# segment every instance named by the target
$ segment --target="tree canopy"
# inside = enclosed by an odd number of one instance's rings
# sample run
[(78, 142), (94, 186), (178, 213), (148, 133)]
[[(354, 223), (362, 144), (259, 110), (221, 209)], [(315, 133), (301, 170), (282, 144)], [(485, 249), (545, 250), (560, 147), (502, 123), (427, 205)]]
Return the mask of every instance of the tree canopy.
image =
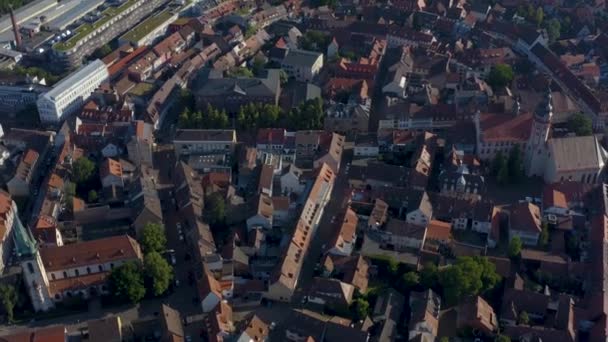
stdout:
[(216, 192), (207, 197), (207, 200), (205, 206), (206, 214), (208, 222), (212, 225), (222, 224), (225, 222), (226, 214), (226, 206), (225, 201), (221, 194)]
[(508, 163), (508, 167), (509, 177), (510, 181), (515, 183), (521, 181), (524, 175), (523, 172), (523, 160), (521, 151), (519, 145), (515, 145), (510, 151), (509, 156), (507, 163)]
[(418, 273), (411, 271), (410, 272), (404, 273), (400, 279), (401, 287), (405, 289), (406, 290), (410, 290), (418, 285), (420, 281), (420, 277), (419, 277)]
[(538, 242), (540, 247), (545, 247), (548, 245), (550, 236), (548, 224), (547, 222), (543, 222), (542, 226), (542, 230), (540, 235), (539, 238), (539, 242)]
[(569, 129), (573, 132), (578, 136), (585, 136), (592, 135), (593, 132), (591, 119), (585, 114), (578, 112), (580, 113), (576, 113), (569, 118), (567, 124)]
[(305, 101), (290, 111), (287, 118), (288, 124), (287, 126), (292, 130), (305, 130), (322, 129), (325, 115), (321, 98), (316, 98)]
[(443, 289), (444, 296), (448, 303), (455, 304), (460, 299), (469, 296), (474, 296), (494, 288), (500, 280), (500, 276), (496, 273), (495, 266), (487, 258), (481, 257), (459, 257), (454, 264), (442, 270), (439, 276), (439, 282)]
[(500, 334), (498, 335), (497, 335), (494, 341), (497, 342), (511, 342), (511, 338), (505, 335)]
[(331, 37), (328, 35), (318, 31), (310, 30), (303, 34), (299, 39), (299, 44), (300, 48), (305, 50), (314, 51), (325, 53), (327, 48), (331, 41)]
[(529, 316), (527, 312), (525, 311), (521, 311), (518, 316), (518, 324), (522, 324), (525, 325), (529, 324)]
[(14, 309), (17, 304), (18, 300), (18, 293), (14, 286), (9, 284), (0, 284), (0, 300), (7, 314), (7, 319), (9, 323), (13, 322), (14, 318)]
[(97, 49), (93, 52), (92, 56), (97, 59), (100, 59), (110, 54), (113, 50), (108, 44), (104, 44), (104, 45)]
[(518, 257), (520, 255), (522, 248), (522, 242), (520, 237), (518, 236), (514, 236), (509, 243), (508, 252), (509, 257), (514, 258)]
[(179, 128), (198, 129), (227, 129), (230, 125), (230, 120), (226, 111), (221, 111), (209, 105), (208, 105), (205, 111), (192, 111), (189, 107), (185, 107), (179, 116), (178, 122)]
[(434, 288), (437, 286), (438, 282), (439, 273), (438, 269), (436, 265), (431, 263), (426, 263), (420, 273), (420, 282), (423, 287), (428, 288)]
[(146, 253), (157, 252), (163, 252), (166, 248), (167, 240), (164, 227), (160, 224), (156, 223), (147, 223), (143, 228), (140, 235), (140, 243), (144, 252)]
[(83, 183), (88, 181), (93, 175), (95, 171), (96, 165), (89, 159), (85, 157), (81, 157), (75, 161), (72, 166), (73, 180), (77, 183)]
[(281, 108), (275, 105), (258, 103), (248, 103), (248, 104), (241, 106), (236, 118), (237, 127), (243, 130), (251, 130), (256, 131), (258, 128), (275, 127), (280, 123), (281, 115)]
[(246, 67), (237, 67), (230, 69), (228, 72), (228, 76), (231, 77), (251, 78), (255, 77), (253, 71)]
[(113, 269), (109, 278), (109, 282), (113, 295), (118, 298), (123, 300), (127, 300), (133, 303), (137, 303), (144, 298), (146, 291), (144, 284), (143, 272), (141, 266), (135, 261), (124, 263), (124, 264)]
[(166, 260), (157, 252), (150, 252), (145, 256), (144, 265), (145, 274), (151, 282), (153, 294), (156, 296), (162, 295), (169, 287), (173, 278), (173, 272), (172, 268)]
[(549, 37), (549, 41), (551, 42), (555, 42), (556, 40), (560, 38), (561, 32), (561, 25), (560, 21), (554, 18), (553, 19), (546, 21), (545, 22), (544, 26), (546, 30)]
[(354, 299), (350, 307), (354, 317), (353, 317), (355, 321), (359, 321), (365, 319), (369, 313), (370, 307), (369, 302), (364, 298), (361, 297)]
[(493, 66), (489, 74), (488, 79), (488, 84), (494, 88), (498, 88), (502, 87), (507, 86), (513, 81), (514, 77), (514, 73), (510, 65), (500, 63)]
[(98, 201), (98, 195), (97, 191), (96, 191), (92, 189), (88, 192), (87, 201), (90, 203), (94, 203)]

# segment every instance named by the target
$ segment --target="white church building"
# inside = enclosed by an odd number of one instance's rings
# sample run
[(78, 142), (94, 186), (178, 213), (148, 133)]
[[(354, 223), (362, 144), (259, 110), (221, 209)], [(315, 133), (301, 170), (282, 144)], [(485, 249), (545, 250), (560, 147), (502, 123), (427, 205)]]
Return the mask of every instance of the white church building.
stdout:
[[(486, 120), (478, 113), (475, 117), (475, 123), (477, 131), (477, 152), (480, 159), (488, 161), (494, 156), (496, 150), (504, 148), (503, 153), (507, 153), (513, 146), (518, 145), (523, 149), (525, 174), (530, 177), (542, 177), (546, 183), (552, 183), (566, 181), (576, 181), (584, 183), (600, 183), (603, 179), (603, 172), (608, 155), (595, 136), (552, 138), (551, 133), (553, 110), (551, 93), (549, 90), (532, 115), (528, 113), (521, 113), (487, 114), (491, 116), (501, 116), (500, 120)], [(488, 145), (494, 145), (494, 149), (489, 152)], [(494, 122), (490, 126), (487, 122)]]
[(551, 93), (549, 91), (544, 99), (538, 106), (534, 114), (531, 133), (525, 152), (525, 168), (528, 176), (541, 176), (546, 183), (552, 183), (566, 181), (578, 181), (584, 183), (594, 183), (601, 182), (601, 178), (608, 155), (594, 135), (577, 137), (551, 138), (550, 135), (553, 113)]

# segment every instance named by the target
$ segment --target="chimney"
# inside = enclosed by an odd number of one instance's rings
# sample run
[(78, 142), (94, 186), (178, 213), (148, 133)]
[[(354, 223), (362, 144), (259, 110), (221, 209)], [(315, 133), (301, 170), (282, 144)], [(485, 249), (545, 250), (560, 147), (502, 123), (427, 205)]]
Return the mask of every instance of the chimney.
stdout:
[(22, 45), (21, 38), (21, 36), (19, 32), (19, 28), (11, 5), (10, 7), (10, 16), (12, 24), (14, 34), (15, 38), (16, 50), (20, 50)]

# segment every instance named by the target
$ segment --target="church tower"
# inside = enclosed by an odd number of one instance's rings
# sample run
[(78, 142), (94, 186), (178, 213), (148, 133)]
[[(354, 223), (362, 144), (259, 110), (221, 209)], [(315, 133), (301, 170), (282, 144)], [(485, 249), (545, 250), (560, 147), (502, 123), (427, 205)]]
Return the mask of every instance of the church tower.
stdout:
[(527, 176), (542, 176), (544, 173), (545, 165), (547, 158), (547, 144), (549, 137), (553, 112), (551, 90), (548, 88), (544, 98), (539, 104), (534, 112), (531, 133), (525, 148), (525, 162), (524, 164)]
[(54, 303), (49, 292), (49, 283), (43, 263), (36, 244), (29, 230), (23, 226), (18, 217), (16, 215), (14, 226), (14, 233), (15, 253), (22, 269), (23, 278), (25, 283), (33, 306), (35, 311), (46, 311), (54, 307)]

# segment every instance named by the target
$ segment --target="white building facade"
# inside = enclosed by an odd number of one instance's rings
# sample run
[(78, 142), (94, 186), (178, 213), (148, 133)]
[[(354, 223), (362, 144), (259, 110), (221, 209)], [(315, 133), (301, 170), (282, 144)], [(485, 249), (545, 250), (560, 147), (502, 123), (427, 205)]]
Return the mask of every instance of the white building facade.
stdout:
[(100, 60), (96, 60), (83, 67), (65, 78), (54, 86), (50, 91), (40, 95), (37, 102), (37, 106), (41, 122), (46, 123), (57, 123), (62, 121), (65, 116), (72, 114), (79, 110), (85, 102), (100, 84), (109, 79), (109, 74), (106, 65)]

